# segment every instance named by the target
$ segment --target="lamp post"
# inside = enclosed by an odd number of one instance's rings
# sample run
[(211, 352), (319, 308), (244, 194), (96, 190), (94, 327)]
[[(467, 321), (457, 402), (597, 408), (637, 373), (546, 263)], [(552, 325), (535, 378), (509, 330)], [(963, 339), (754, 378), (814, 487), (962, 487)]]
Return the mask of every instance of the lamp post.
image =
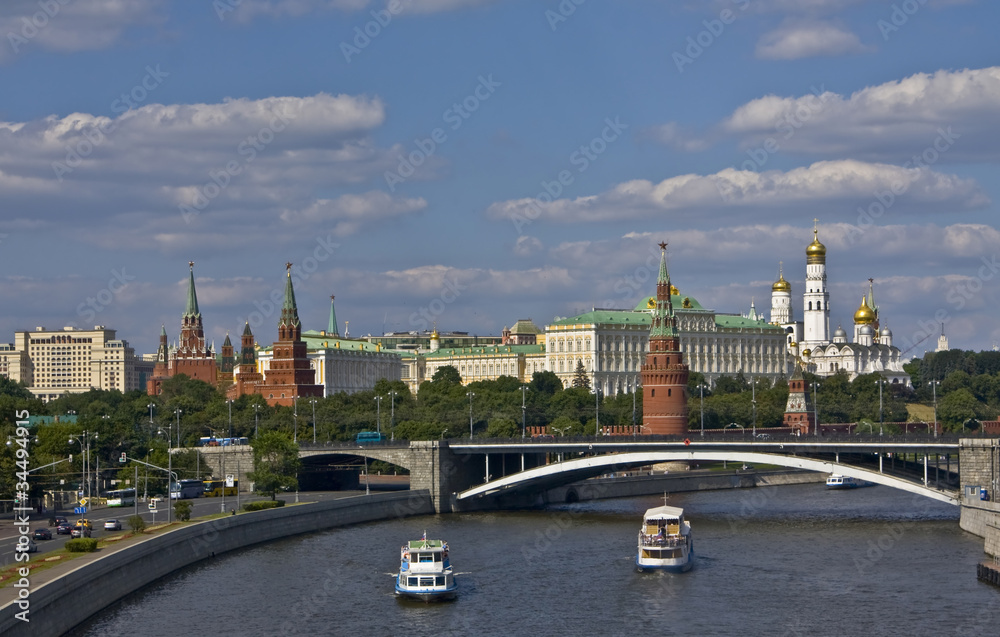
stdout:
[[(176, 424), (178, 432), (178, 449), (180, 446), (180, 424), (179, 419), (182, 412), (181, 408), (177, 408), (173, 411), (176, 416)], [(168, 435), (168, 454), (169, 456), (170, 440), (170, 436)], [(168, 427), (168, 433), (169, 435), (169, 425)]]
[(293, 399), (293, 421), (294, 419), (293, 428), (293, 442), (297, 442), (297, 395)]
[(380, 435), (380, 407), (383, 396), (380, 395), (373, 397), (377, 404), (377, 431)]
[(600, 436), (599, 413), (599, 407), (600, 389), (595, 386), (595, 437)]
[(633, 386), (632, 393), (633, 398), (632, 413), (632, 426), (634, 437), (637, 437), (638, 431), (636, 427), (636, 390)]
[(316, 444), (316, 421), (315, 408), (317, 401), (315, 398), (309, 400), (312, 406), (313, 431), (313, 444)]
[(704, 383), (699, 383), (700, 395), (701, 402), (700, 409), (701, 430), (700, 434), (702, 438), (704, 435), (704, 387), (705, 387)]
[(526, 436), (526, 406), (525, 399), (526, 393), (527, 388), (528, 388), (526, 384), (522, 384), (521, 388), (522, 394), (522, 441)]
[[(168, 524), (172, 523), (172, 487), (173, 483), (172, 460), (172, 455), (170, 451), (171, 437), (171, 429), (172, 425), (168, 422), (166, 435), (167, 443), (168, 467), (168, 479), (167, 500)], [(178, 416), (177, 425), (179, 429), (179, 417), (180, 409), (176, 409), (175, 412)], [(158, 433), (163, 433), (161, 429)]]
[(756, 410), (755, 387), (755, 379), (751, 379), (752, 391), (752, 434), (755, 439), (756, 437)]
[(934, 406), (934, 420), (933, 424), (934, 432), (934, 437), (937, 437), (937, 409), (936, 388), (940, 383), (940, 381), (934, 380), (929, 382), (932, 387)]
[(470, 390), (467, 394), (469, 398), (469, 417), (470, 435), (470, 439), (474, 438), (473, 437), (473, 430), (472, 407), (472, 399), (476, 394)]
[(390, 397), (390, 440), (394, 442), (394, 400), (397, 395), (398, 397), (398, 392), (394, 390), (391, 390), (387, 393)]
[(87, 496), (87, 504), (90, 505), (90, 497), (91, 493), (90, 489), (89, 470), (89, 453), (91, 440), (98, 440), (98, 433), (85, 430), (80, 436), (70, 436), (68, 443), (77, 442), (81, 448), (82, 459), (81, 466), (81, 498)]
[(818, 385), (815, 381), (812, 384), (813, 391), (814, 405), (814, 412), (815, 434), (818, 437), (820, 434), (820, 429), (818, 417)]
[(147, 406), (149, 410), (150, 414), (150, 425), (154, 424), (153, 423), (153, 410), (155, 406), (155, 403), (150, 402)]
[(880, 426), (880, 436), (884, 435), (883, 434), (883, 426), (884, 422), (883, 409), (883, 395), (882, 386), (884, 382), (883, 378), (878, 378), (879, 390), (879, 398)]
[(259, 403), (254, 403), (253, 407), (255, 412), (255, 439), (258, 434), (258, 425), (259, 421), (258, 420), (259, 410), (260, 406)]

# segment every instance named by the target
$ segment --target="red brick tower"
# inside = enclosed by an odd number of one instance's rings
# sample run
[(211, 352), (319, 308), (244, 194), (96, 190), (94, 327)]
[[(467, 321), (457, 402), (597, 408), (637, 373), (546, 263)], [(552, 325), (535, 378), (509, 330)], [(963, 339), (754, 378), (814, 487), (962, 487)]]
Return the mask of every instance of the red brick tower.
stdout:
[(241, 349), (239, 358), (234, 368), (234, 374), (233, 385), (227, 389), (227, 398), (235, 400), (243, 395), (260, 393), (259, 387), (264, 381), (263, 376), (257, 369), (257, 363), (254, 338), (248, 322), (247, 322), (241, 338)]
[(308, 361), (306, 344), (301, 338), (301, 325), (298, 315), (290, 272), (291, 264), (286, 264), (287, 276), (284, 301), (278, 325), (278, 340), (274, 342), (271, 364), (265, 375), (264, 385), (259, 386), (258, 393), (262, 394), (269, 404), (291, 406), (296, 397), (323, 397), (323, 385), (315, 385), (315, 372)]
[(170, 377), (169, 366), (169, 348), (167, 335), (165, 330), (165, 326), (161, 325), (161, 333), (159, 339), (159, 346), (152, 376), (147, 381), (147, 394), (152, 396), (157, 395), (161, 392), (160, 386), (162, 382)]
[(211, 349), (206, 346), (201, 314), (198, 306), (193, 273), (193, 262), (189, 262), (190, 274), (186, 307), (182, 319), (182, 323), (177, 350), (170, 364), (170, 375), (185, 374), (191, 378), (203, 381), (215, 386), (218, 380), (215, 356)]
[(683, 356), (680, 350), (677, 322), (672, 307), (671, 286), (665, 258), (666, 243), (660, 243), (661, 261), (657, 284), (656, 302), (653, 311), (648, 350), (641, 372), (643, 391), (643, 433), (656, 434), (685, 434), (688, 429), (688, 415), (687, 388), (689, 368), (683, 361)]
[(801, 365), (797, 363), (795, 369), (789, 380), (789, 393), (782, 425), (789, 427), (797, 427), (801, 435), (812, 433), (815, 425), (814, 412), (809, 409), (809, 398), (808, 387), (803, 377)]

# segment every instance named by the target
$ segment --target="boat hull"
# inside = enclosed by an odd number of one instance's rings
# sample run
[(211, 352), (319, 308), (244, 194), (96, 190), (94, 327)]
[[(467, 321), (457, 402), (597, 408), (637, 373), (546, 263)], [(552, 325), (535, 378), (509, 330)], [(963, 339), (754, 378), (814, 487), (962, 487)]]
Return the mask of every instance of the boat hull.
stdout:
[(660, 570), (677, 573), (688, 572), (693, 566), (693, 551), (684, 558), (672, 559), (645, 559), (637, 555), (636, 560), (636, 569), (641, 572), (647, 570)]
[(411, 589), (406, 587), (402, 587), (397, 583), (395, 590), (397, 596), (422, 601), (427, 603), (437, 601), (449, 601), (454, 599), (457, 595), (457, 585), (447, 589), (428, 589), (424, 588), (416, 589)]

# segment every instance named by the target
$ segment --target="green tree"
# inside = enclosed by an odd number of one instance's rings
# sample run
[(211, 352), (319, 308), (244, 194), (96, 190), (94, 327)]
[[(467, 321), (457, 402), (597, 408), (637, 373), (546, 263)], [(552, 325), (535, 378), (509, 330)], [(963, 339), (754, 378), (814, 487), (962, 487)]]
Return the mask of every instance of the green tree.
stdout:
[(134, 533), (141, 533), (146, 527), (146, 523), (144, 519), (139, 515), (132, 515), (127, 518), (127, 523), (130, 529)]
[(462, 380), (457, 368), (451, 365), (446, 365), (437, 369), (432, 377), (431, 382), (436, 383), (457, 385), (461, 385)]
[(551, 396), (563, 390), (563, 386), (557, 375), (553, 372), (549, 371), (534, 372), (529, 385), (530, 390), (538, 394), (545, 394)]
[(572, 382), (572, 386), (575, 388), (584, 388), (588, 390), (591, 388), (590, 381), (581, 359), (578, 359), (574, 372), (574, 376)]
[(486, 432), (486, 436), (490, 438), (513, 438), (520, 435), (520, 426), (511, 419), (502, 417), (490, 419)]
[(259, 434), (253, 445), (254, 469), (247, 475), (255, 484), (256, 493), (270, 496), (274, 501), (276, 492), (280, 489), (290, 490), (298, 487), (297, 474), (302, 464), (298, 454), (298, 446), (284, 433), (273, 431)]

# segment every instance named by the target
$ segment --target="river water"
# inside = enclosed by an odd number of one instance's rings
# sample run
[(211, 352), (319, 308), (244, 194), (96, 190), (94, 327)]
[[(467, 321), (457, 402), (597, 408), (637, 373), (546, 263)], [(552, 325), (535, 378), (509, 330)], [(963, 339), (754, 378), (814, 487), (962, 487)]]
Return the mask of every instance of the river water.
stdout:
[[(78, 635), (196, 636), (201, 635), (496, 635), (530, 637), (557, 635), (763, 635), (786, 636), (839, 635), (996, 635), (1000, 630), (1000, 591), (975, 580), (975, 564), (983, 557), (982, 540), (958, 529), (957, 508), (880, 486), (849, 491), (827, 491), (819, 484), (671, 495), (668, 504), (684, 507), (695, 538), (696, 566), (686, 574), (634, 571), (635, 542), (643, 510), (663, 503), (662, 497), (620, 499), (551, 507), (546, 510), (428, 516), (339, 528), (242, 550), (183, 570), (126, 598), (72, 633)], [(398, 547), (410, 539), (418, 539), (425, 529), (429, 538), (448, 540), (459, 585), (459, 598), (455, 602), (429, 605), (394, 598), (392, 573), (398, 568)]]

